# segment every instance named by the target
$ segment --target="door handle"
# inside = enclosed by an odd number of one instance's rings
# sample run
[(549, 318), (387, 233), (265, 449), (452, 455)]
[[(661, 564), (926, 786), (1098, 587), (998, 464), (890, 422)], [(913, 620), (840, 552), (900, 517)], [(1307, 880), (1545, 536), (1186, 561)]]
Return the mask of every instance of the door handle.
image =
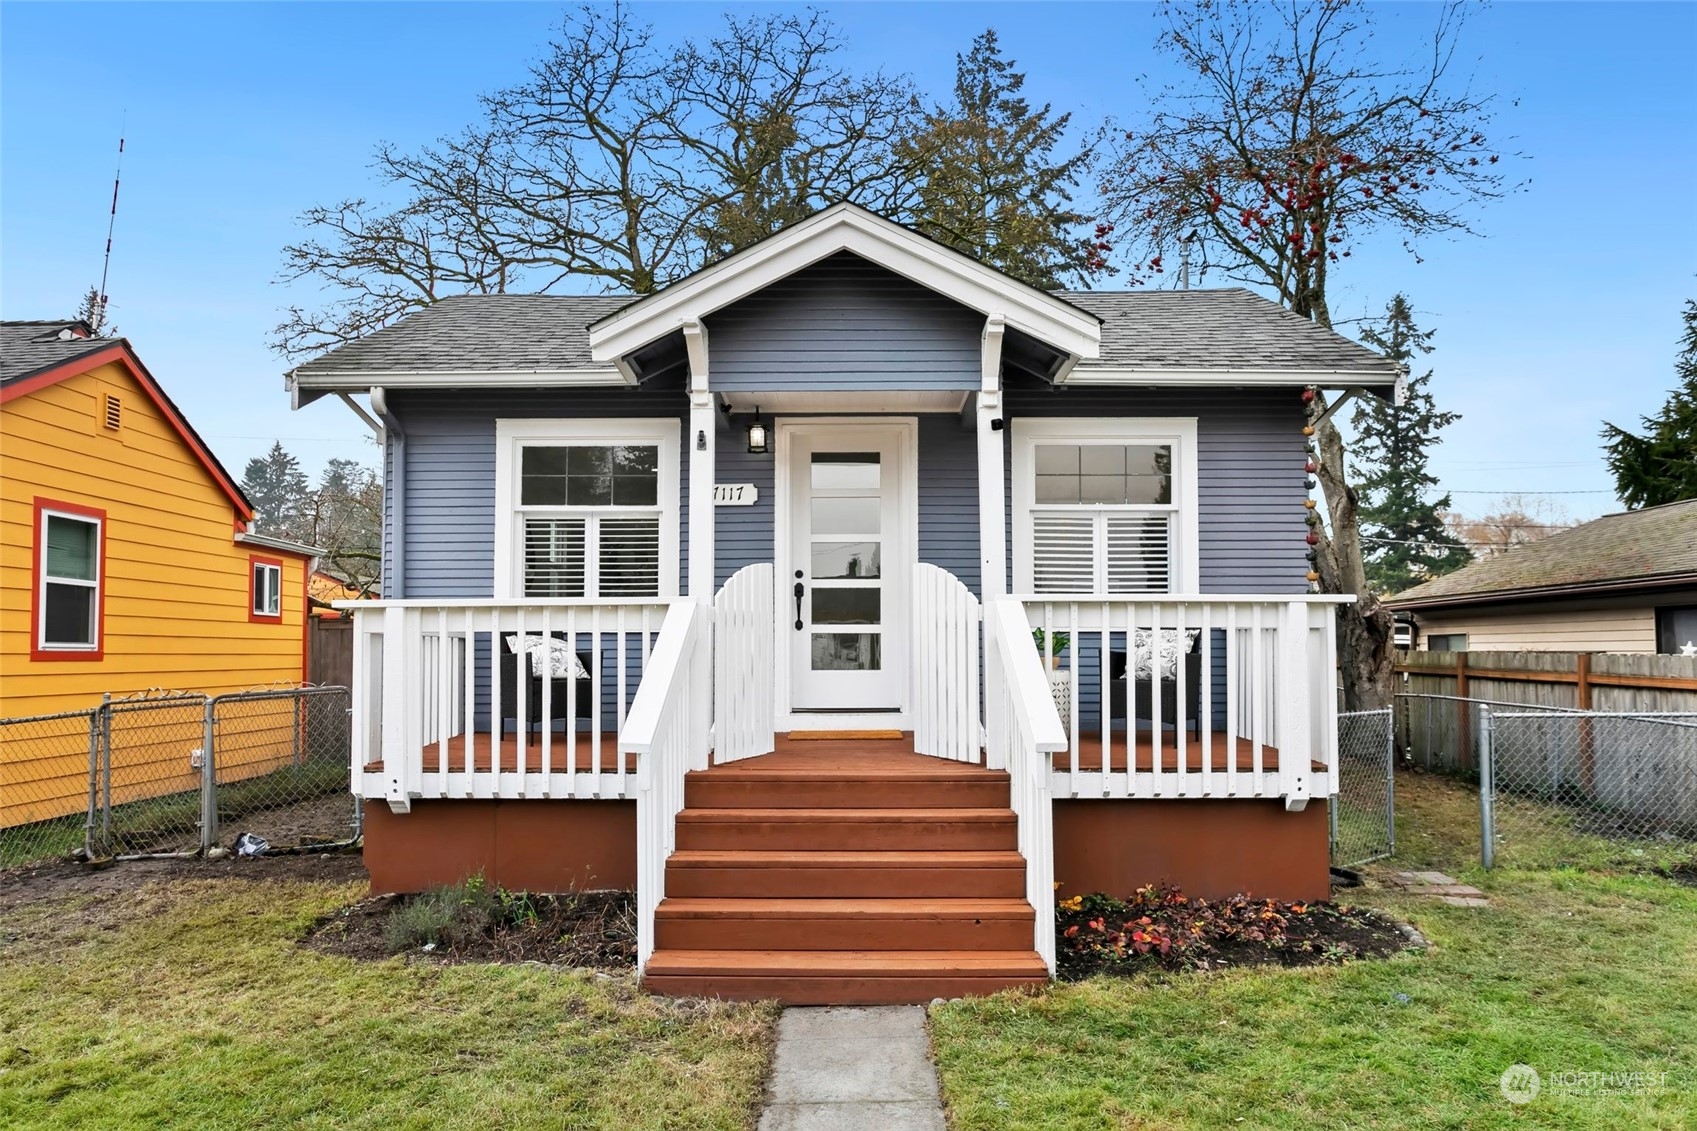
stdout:
[(805, 590), (804, 584), (799, 579), (794, 585), (794, 595), (796, 602), (796, 614), (795, 629), (800, 632), (805, 627), (802, 618), (802, 606)]

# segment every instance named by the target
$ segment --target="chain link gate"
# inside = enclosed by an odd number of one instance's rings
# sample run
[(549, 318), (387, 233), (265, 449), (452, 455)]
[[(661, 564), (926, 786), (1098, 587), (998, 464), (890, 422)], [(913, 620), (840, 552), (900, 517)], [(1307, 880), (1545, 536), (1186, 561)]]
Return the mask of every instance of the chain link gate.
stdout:
[(1335, 795), (1329, 806), (1330, 852), (1333, 866), (1356, 866), (1395, 854), (1395, 759), (1392, 709), (1384, 708), (1379, 710), (1339, 713)]
[(207, 702), (206, 719), (207, 746), (212, 752), (204, 844), (230, 844), (245, 832), (264, 840), (273, 848), (322, 846), (352, 841), (361, 834), (361, 806), (350, 790), (349, 692), (343, 687), (320, 687), (221, 695)]
[(127, 699), (109, 699), (97, 710), (100, 726), (91, 766), (89, 856), (96, 857), (192, 855), (201, 849), (201, 789), (205, 762), (204, 723), (207, 697), (198, 693), (171, 693)]
[(1480, 726), (1482, 855), (1486, 868), (1501, 863), (1522, 867), (1630, 864), (1666, 867), (1697, 864), (1697, 714), (1645, 714), (1497, 709), (1484, 711)]

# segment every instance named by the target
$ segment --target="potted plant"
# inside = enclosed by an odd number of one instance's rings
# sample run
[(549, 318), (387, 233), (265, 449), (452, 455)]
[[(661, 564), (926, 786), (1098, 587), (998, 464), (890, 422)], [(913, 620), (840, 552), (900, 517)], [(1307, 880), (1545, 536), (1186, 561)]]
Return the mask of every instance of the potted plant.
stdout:
[[(1032, 634), (1035, 645), (1040, 655), (1046, 655), (1051, 668), (1059, 671), (1061, 655), (1067, 650), (1070, 643), (1070, 634), (1065, 632), (1045, 633), (1044, 629), (1034, 629)], [(1051, 647), (1046, 649), (1046, 639)]]

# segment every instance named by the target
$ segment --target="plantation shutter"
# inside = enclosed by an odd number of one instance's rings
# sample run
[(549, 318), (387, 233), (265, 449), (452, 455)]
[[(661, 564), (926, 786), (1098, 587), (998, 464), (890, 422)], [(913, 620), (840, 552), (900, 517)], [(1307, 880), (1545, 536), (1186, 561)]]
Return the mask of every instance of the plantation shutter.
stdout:
[(1071, 515), (1039, 512), (1033, 515), (1033, 574), (1035, 589), (1040, 593), (1096, 592), (1095, 517), (1090, 515)]
[(586, 557), (588, 518), (531, 518), (524, 522), (524, 595), (528, 597), (585, 597), (587, 577)]
[(1105, 529), (1105, 568), (1109, 592), (1168, 592), (1172, 591), (1171, 536), (1172, 516), (1165, 514), (1109, 515), (1100, 516)]
[(603, 597), (653, 597), (659, 594), (660, 570), (660, 529), (658, 516), (622, 518), (602, 518), (595, 520), (598, 527), (598, 594)]
[(524, 522), (524, 589), (526, 597), (652, 597), (660, 594), (660, 516), (607, 517), (531, 518)]

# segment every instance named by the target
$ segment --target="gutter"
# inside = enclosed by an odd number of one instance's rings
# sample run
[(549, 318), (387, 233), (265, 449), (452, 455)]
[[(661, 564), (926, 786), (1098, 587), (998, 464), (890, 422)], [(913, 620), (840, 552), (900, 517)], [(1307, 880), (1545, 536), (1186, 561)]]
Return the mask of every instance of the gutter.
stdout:
[(249, 531), (239, 531), (234, 534), (233, 539), (236, 543), (255, 546), (310, 558), (322, 557), (326, 551), (321, 548), (259, 534)]

